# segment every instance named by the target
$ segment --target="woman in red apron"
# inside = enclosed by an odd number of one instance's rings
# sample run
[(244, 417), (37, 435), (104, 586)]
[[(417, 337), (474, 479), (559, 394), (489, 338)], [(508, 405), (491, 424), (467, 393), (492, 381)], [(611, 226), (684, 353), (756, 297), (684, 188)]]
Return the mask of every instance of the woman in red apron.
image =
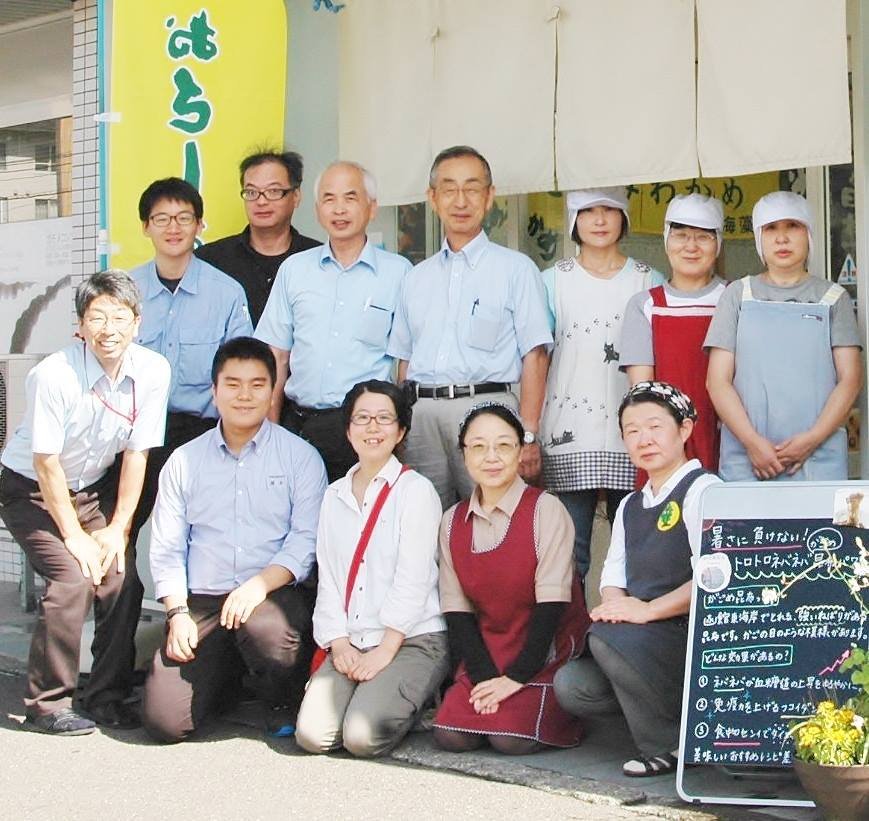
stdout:
[[(717, 472), (719, 451), (719, 421), (705, 387), (708, 358), (703, 343), (716, 306), (727, 284), (715, 275), (715, 262), (721, 247), (723, 224), (723, 207), (718, 199), (698, 194), (673, 197), (665, 215), (664, 242), (672, 273), (670, 282), (632, 297), (625, 312), (620, 365), (627, 373), (631, 385), (648, 380), (664, 381), (677, 387), (691, 398), (697, 410), (697, 419), (692, 436), (685, 445), (687, 458), (697, 458), (706, 470)], [(636, 487), (641, 488), (648, 478), (645, 471), (639, 470)]]
[(487, 742), (500, 753), (521, 754), (532, 753), (544, 745), (564, 747), (577, 745), (582, 735), (580, 722), (563, 711), (555, 699), (552, 682), (557, 669), (581, 651), (589, 620), (581, 589), (573, 570), (573, 525), (566, 509), (556, 497), (525, 484), (517, 473), (523, 430), (521, 420), (505, 405), (486, 403), (476, 406), (461, 424), (459, 439), (468, 472), (477, 485), (471, 498), (446, 511), (441, 526), (440, 594), (454, 660), (458, 664), (454, 684), (448, 689), (434, 722), (434, 740), (445, 749), (458, 752), (477, 748)]

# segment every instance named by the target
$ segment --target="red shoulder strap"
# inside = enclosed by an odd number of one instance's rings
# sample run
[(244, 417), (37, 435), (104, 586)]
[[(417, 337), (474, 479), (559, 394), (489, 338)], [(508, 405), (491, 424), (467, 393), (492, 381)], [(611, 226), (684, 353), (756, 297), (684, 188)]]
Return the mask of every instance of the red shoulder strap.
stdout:
[(651, 288), (649, 292), (652, 298), (653, 304), (656, 307), (667, 307), (667, 302), (664, 289), (662, 285)]
[[(365, 525), (360, 535), (359, 540), (350, 565), (345, 591), (345, 613), (349, 611), (349, 605), (353, 589), (360, 565), (381, 511), (391, 490), (391, 485), (386, 481), (379, 493), (371, 510)], [(407, 465), (403, 465), (398, 476), (393, 484), (397, 483), (401, 476), (410, 469)]]

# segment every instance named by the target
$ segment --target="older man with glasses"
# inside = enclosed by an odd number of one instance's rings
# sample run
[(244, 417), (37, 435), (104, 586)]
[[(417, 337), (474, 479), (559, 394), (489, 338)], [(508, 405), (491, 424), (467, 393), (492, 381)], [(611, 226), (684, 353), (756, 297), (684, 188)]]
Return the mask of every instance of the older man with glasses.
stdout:
[[(91, 734), (96, 723), (119, 730), (138, 726), (138, 717), (125, 701), (131, 690), (135, 652), (133, 641), (144, 590), (136, 572), (134, 546), (127, 537), (139, 497), (149, 450), (162, 444), (171, 368), (163, 357), (132, 343), (140, 322), (139, 293), (125, 272), (109, 271), (93, 275), (78, 286), (75, 299), (79, 339), (33, 367), (26, 380), (27, 410), (22, 424), (13, 432), (0, 458), (0, 516), (45, 583), (28, 663), (24, 728), (57, 736)], [(91, 674), (74, 709), (73, 700), (78, 678), (83, 625), (92, 605), (95, 619)]]
[(251, 335), (252, 327), (244, 290), (235, 280), (193, 255), (195, 239), (202, 228), (203, 206), (200, 194), (192, 185), (178, 178), (167, 178), (154, 182), (145, 189), (139, 201), (139, 214), (145, 235), (151, 239), (155, 250), (155, 259), (134, 269), (131, 274), (142, 296), (142, 318), (137, 337), (138, 343), (165, 356), (170, 362), (172, 373), (165, 445), (151, 453), (141, 498), (133, 526), (133, 538), (150, 515), (156, 496), (159, 473), (171, 453), (178, 447), (215, 426), (218, 416), (211, 390), (211, 363), (219, 345), (232, 338)]
[(300, 204), (303, 169), (302, 157), (295, 152), (266, 149), (245, 157), (240, 164), (241, 197), (244, 203), (248, 224), (242, 232), (206, 244), (195, 250), (196, 255), (237, 280), (245, 289), (253, 323), (258, 323), (280, 266), (289, 256), (322, 245), (319, 241), (300, 234), (292, 225), (293, 214)]

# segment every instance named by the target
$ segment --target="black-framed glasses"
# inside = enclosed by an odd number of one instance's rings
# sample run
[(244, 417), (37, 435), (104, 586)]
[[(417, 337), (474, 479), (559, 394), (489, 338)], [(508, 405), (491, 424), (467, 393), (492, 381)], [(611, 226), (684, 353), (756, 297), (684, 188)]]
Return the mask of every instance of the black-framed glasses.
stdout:
[(192, 212), (184, 211), (174, 215), (163, 213), (154, 214), (150, 216), (149, 220), (152, 225), (163, 228), (168, 226), (174, 220), (179, 226), (188, 227), (192, 225), (196, 222), (196, 215)]
[(276, 201), (284, 198), (290, 193), (298, 189), (297, 187), (283, 188), (275, 188), (259, 189), (251, 187), (245, 187), (239, 192), (242, 199), (249, 202), (253, 202), (257, 200), (262, 196), (268, 201)]

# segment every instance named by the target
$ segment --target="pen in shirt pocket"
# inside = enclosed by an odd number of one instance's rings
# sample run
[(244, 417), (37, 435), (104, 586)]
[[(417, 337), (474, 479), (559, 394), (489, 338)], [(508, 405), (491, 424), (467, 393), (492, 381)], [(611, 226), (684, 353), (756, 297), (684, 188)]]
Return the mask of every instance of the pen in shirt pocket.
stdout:
[(480, 304), (480, 299), (476, 298), (473, 303), (472, 305), (471, 316), (474, 316), (477, 308)]

